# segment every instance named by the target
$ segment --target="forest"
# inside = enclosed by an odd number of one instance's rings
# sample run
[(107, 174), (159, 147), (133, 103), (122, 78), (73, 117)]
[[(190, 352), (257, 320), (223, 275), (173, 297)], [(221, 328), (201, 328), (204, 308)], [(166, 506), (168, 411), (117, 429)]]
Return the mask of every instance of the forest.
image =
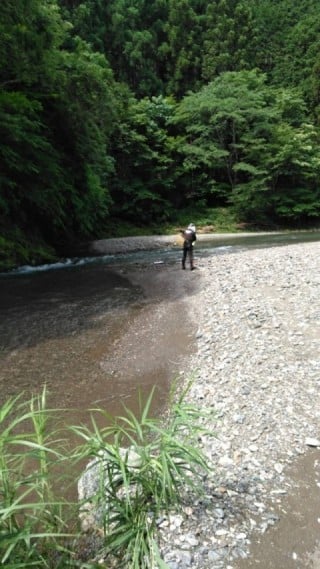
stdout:
[(0, 14), (0, 268), (5, 269), (21, 264), (53, 259), (72, 243), (111, 235), (114, 227), (127, 224), (146, 229), (173, 221), (181, 211), (195, 212), (228, 207), (240, 224), (257, 227), (315, 227), (319, 223), (320, 209), (320, 4), (317, 0), (121, 0), (1, 0)]

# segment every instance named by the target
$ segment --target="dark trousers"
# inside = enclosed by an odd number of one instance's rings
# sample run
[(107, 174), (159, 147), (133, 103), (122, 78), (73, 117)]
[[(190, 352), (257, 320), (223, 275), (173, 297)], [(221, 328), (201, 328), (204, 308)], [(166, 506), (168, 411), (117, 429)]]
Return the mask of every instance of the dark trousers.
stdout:
[(187, 257), (189, 257), (190, 267), (190, 269), (193, 269), (194, 265), (193, 254), (193, 248), (191, 244), (187, 243), (186, 245), (184, 244), (183, 248), (182, 267), (184, 270), (186, 267), (185, 268)]

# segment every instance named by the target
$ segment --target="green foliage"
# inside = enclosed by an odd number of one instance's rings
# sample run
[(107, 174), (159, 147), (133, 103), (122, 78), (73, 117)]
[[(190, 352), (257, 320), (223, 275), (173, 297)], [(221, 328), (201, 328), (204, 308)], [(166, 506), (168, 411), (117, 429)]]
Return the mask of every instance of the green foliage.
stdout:
[(293, 129), (286, 125), (279, 129), (276, 133), (276, 141), (278, 145), (278, 152), (274, 159), (272, 166), (273, 170), (273, 177), (277, 179), (276, 190), (271, 197), (274, 205), (276, 215), (283, 219), (306, 221), (311, 218), (316, 219), (320, 216), (320, 191), (318, 182), (320, 169), (319, 134), (311, 124), (303, 124), (297, 129)]
[[(178, 507), (187, 487), (193, 492), (201, 492), (203, 473), (208, 471), (208, 464), (198, 445), (198, 437), (207, 432), (203, 420), (213, 419), (212, 411), (204, 413), (186, 401), (188, 388), (179, 395), (173, 394), (166, 423), (150, 417), (153, 391), (141, 407), (140, 416), (135, 416), (128, 408), (122, 417), (112, 418), (99, 408), (92, 417), (92, 429), (78, 426), (70, 427), (72, 431), (81, 437), (83, 443), (70, 454), (64, 447), (64, 442), (52, 426), (57, 418), (57, 411), (47, 410), (45, 390), (24, 404), (17, 398), (10, 399), (0, 407), (0, 564), (5, 567), (42, 567), (48, 569), (64, 569), (68, 567), (94, 568), (97, 564), (83, 561), (82, 547), (87, 541), (78, 531), (71, 533), (71, 528), (77, 526), (75, 518), (79, 508), (56, 497), (65, 481), (61, 474), (57, 476), (57, 469), (73, 472), (75, 465), (90, 457), (96, 457), (98, 491), (90, 499), (104, 511), (104, 536), (101, 553), (107, 560), (116, 557), (119, 563), (135, 569), (150, 568), (155, 561), (164, 567), (157, 546), (157, 516)], [(99, 429), (94, 418), (98, 412), (106, 421), (106, 426)]]
[(319, 4), (313, 0), (302, 0), (298, 3), (291, 0), (262, 0), (258, 2), (252, 0), (248, 2), (251, 6), (256, 26), (259, 49), (257, 49), (254, 58), (254, 64), (261, 69), (269, 74), (271, 81), (283, 86), (298, 86), (304, 90), (304, 81), (308, 82), (308, 76), (313, 66), (317, 61), (316, 50), (318, 39), (316, 32), (318, 24)]
[(55, 261), (56, 258), (54, 250), (41, 240), (36, 240), (34, 235), (32, 239), (28, 240), (25, 234), (20, 230), (16, 228), (10, 230), (6, 235), (0, 235), (0, 271), (6, 271), (11, 269), (20, 265), (34, 265), (43, 262), (49, 263)]
[(152, 97), (151, 99), (131, 100), (129, 108), (124, 106), (118, 126), (114, 136), (113, 151), (116, 157), (116, 175), (112, 183), (112, 189), (111, 193), (114, 204), (113, 209), (116, 215), (121, 216), (128, 220), (138, 220), (142, 225), (150, 223), (155, 219), (164, 221), (170, 214), (172, 209), (171, 201), (173, 181), (173, 160), (171, 155), (170, 138), (168, 133), (167, 124), (173, 113), (174, 106), (172, 102), (162, 97)]
[(65, 55), (63, 84), (58, 86), (61, 90), (60, 96), (52, 102), (48, 118), (56, 143), (63, 151), (65, 171), (68, 177), (66, 209), (69, 215), (66, 230), (84, 236), (92, 235), (98, 230), (108, 213), (111, 201), (108, 186), (108, 181), (113, 171), (113, 160), (108, 151), (110, 137), (114, 127), (116, 109), (113, 77), (105, 60), (100, 54), (93, 54), (83, 41), (77, 39), (75, 46), (76, 52)]
[(105, 554), (115, 556), (125, 561), (125, 566), (134, 569), (150, 568), (158, 559), (158, 551), (156, 545), (157, 520), (160, 515), (177, 507), (182, 501), (186, 488), (190, 488), (193, 492), (201, 492), (203, 473), (209, 471), (208, 464), (198, 445), (198, 437), (205, 433), (212, 436), (203, 425), (203, 418), (212, 419), (212, 411), (202, 412), (185, 400), (188, 388), (177, 398), (173, 398), (169, 410), (169, 414), (164, 426), (161, 421), (150, 417), (150, 410), (154, 389), (141, 409), (139, 418), (125, 407), (125, 415), (114, 419), (104, 413), (108, 426), (99, 430), (96, 421), (92, 417), (93, 431), (85, 427), (78, 427), (72, 429), (85, 440), (84, 446), (77, 453), (80, 458), (94, 456), (97, 460), (91, 464), (91, 468), (95, 467), (95, 475), (99, 474), (100, 480), (96, 494), (89, 499), (98, 506), (105, 505), (103, 522), (105, 537)]
[[(184, 168), (190, 171), (197, 185), (195, 191), (210, 201), (227, 200), (234, 191), (238, 183), (239, 163), (244, 162), (244, 152), (249, 144), (255, 148), (264, 146), (266, 135), (274, 119), (274, 112), (272, 108), (268, 109), (268, 93), (264, 85), (265, 77), (254, 72), (245, 72), (233, 73), (224, 74), (197, 93), (188, 95), (178, 107), (174, 121), (185, 129), (185, 141), (181, 148), (181, 153), (185, 155), (184, 162)], [(227, 182), (230, 188), (228, 196), (225, 182)], [(250, 167), (243, 164), (242, 169)]]
[[(275, 221), (289, 216), (288, 206), (279, 209), (283, 196), (290, 195), (290, 204), (297, 199), (295, 215), (316, 217), (318, 213), (318, 166), (319, 158), (317, 129), (305, 123), (306, 106), (299, 92), (287, 89), (278, 90), (267, 85), (265, 75), (251, 71), (249, 72), (225, 73), (200, 91), (185, 97), (177, 109), (174, 121), (184, 132), (184, 143), (180, 146), (184, 169), (190, 172), (198, 197), (205, 198), (208, 204), (217, 204), (221, 198), (234, 207), (243, 220)], [(301, 204), (301, 187), (305, 187), (305, 198)], [(288, 202), (284, 199), (283, 205)]]
[(1, 565), (5, 567), (42, 567), (58, 569), (69, 566), (73, 556), (65, 547), (65, 542), (68, 535), (63, 502), (55, 500), (50, 471), (53, 465), (64, 459), (60, 447), (62, 442), (56, 439), (56, 432), (48, 430), (48, 422), (50, 418), (50, 412), (46, 410), (46, 390), (40, 396), (32, 398), (29, 403), (20, 403), (18, 398), (9, 399), (0, 409), (0, 535), (0, 553)]
[(229, 207), (210, 208), (200, 202), (195, 203), (191, 203), (188, 207), (174, 210), (168, 219), (163, 222), (155, 220), (154, 223), (144, 226), (124, 221), (120, 218), (112, 218), (105, 232), (105, 237), (119, 237), (143, 235), (171, 235), (177, 233), (177, 228), (186, 227), (192, 220), (200, 231), (207, 227), (206, 232), (213, 232), (222, 233), (231, 232), (233, 233), (239, 231), (239, 220), (235, 212)]
[(167, 12), (166, 3), (161, 0), (154, 0), (146, 2), (146, 0), (136, 0), (133, 4), (132, 0), (112, 0), (106, 3), (99, 0), (89, 0), (79, 3), (69, 12), (74, 25), (74, 32), (90, 43), (94, 49), (103, 52), (113, 68), (117, 80), (126, 83), (139, 96), (150, 96), (155, 95), (162, 91), (163, 87), (162, 79), (159, 70), (161, 63), (159, 59), (158, 47), (162, 40), (163, 28)]
[(211, 208), (200, 202), (195, 205), (191, 205), (185, 209), (177, 210), (171, 220), (156, 230), (155, 233), (160, 234), (175, 234), (180, 228), (188, 226), (190, 222), (195, 223), (198, 233), (237, 233), (240, 229), (237, 215), (230, 207), (226, 208), (223, 207)]
[(241, 0), (220, 0), (208, 3), (206, 14), (206, 31), (204, 37), (204, 52), (202, 69), (203, 77), (207, 80), (212, 80), (221, 73), (227, 71), (239, 71), (253, 68), (251, 60), (256, 48), (256, 33), (252, 13), (249, 4)]
[(59, 56), (58, 50), (63, 42), (69, 26), (61, 18), (56, 3), (52, 0), (44, 2), (40, 0), (4, 0), (1, 5), (0, 28), (1, 41), (0, 46), (0, 89), (29, 90), (38, 89), (51, 82), (52, 77), (57, 73), (57, 60)]
[[(81, 237), (92, 235), (97, 233), (108, 215), (111, 201), (108, 186), (108, 179), (113, 171), (113, 160), (108, 151), (109, 138), (113, 130), (116, 111), (114, 78), (104, 56), (93, 53), (88, 45), (78, 38), (70, 39), (71, 25), (63, 21), (55, 0), (43, 4), (38, 0), (29, 1), (26, 6), (19, 0), (18, 4), (7, 0), (2, 15), (0, 25), (5, 40), (0, 47), (1, 70), (0, 75), (0, 157), (2, 165), (0, 177), (0, 230), (5, 236), (14, 226), (26, 233), (27, 239), (35, 235), (52, 246), (57, 247), (76, 236)], [(63, 47), (69, 40), (70, 50)]]
[[(285, 121), (279, 121), (273, 128), (271, 137), (265, 150), (265, 171), (254, 177), (245, 185), (239, 185), (233, 201), (239, 211), (250, 221), (256, 220), (260, 221), (275, 220), (281, 223), (294, 221), (304, 223), (319, 218), (319, 189), (318, 185), (319, 169), (319, 155), (318, 134), (313, 125), (302, 123), (298, 128)], [(296, 102), (293, 97), (294, 106)], [(286, 116), (291, 115), (290, 111)]]
[[(194, 220), (197, 229), (206, 232), (226, 233), (229, 232), (234, 233), (238, 231), (237, 217), (230, 207), (226, 208), (221, 207), (215, 208), (211, 208), (205, 207), (197, 209), (193, 208), (183, 211), (179, 215), (179, 225), (183, 227), (188, 225), (190, 223), (190, 219)], [(209, 229), (205, 230), (207, 226)]]
[(181, 98), (187, 90), (197, 88), (201, 83), (202, 46), (205, 21), (204, 13), (205, 3), (200, 1), (176, 0), (170, 0), (168, 3), (168, 10), (167, 21), (164, 27), (165, 35), (165, 40), (159, 47), (159, 53), (165, 60), (165, 78), (166, 92)]
[(0, 177), (0, 202), (7, 217), (22, 226), (27, 225), (37, 218), (42, 218), (44, 222), (49, 221), (53, 215), (57, 225), (63, 226), (66, 214), (64, 197), (60, 190), (61, 174), (61, 167), (57, 153), (45, 134), (45, 127), (41, 121), (42, 105), (37, 101), (27, 98), (24, 94), (16, 92), (0, 92), (0, 155), (2, 166)]
[[(281, 153), (282, 141), (288, 155), (305, 154), (304, 138), (294, 136), (304, 123), (319, 129), (319, 3), (315, 0), (210, 0), (46, 0), (3, 0), (0, 17), (0, 232), (8, 242), (16, 230), (24, 234), (26, 243), (41, 242), (58, 254), (69, 241), (102, 237), (111, 217), (145, 227), (173, 219), (175, 210), (198, 204), (213, 207), (236, 206), (238, 216), (291, 219), (290, 207), (297, 223), (318, 215), (317, 152), (298, 163)], [(1, 253), (7, 266), (13, 257), (7, 245)], [(294, 139), (294, 149), (284, 140), (289, 130)], [(18, 240), (16, 262), (24, 257)], [(313, 143), (318, 133), (310, 134)]]

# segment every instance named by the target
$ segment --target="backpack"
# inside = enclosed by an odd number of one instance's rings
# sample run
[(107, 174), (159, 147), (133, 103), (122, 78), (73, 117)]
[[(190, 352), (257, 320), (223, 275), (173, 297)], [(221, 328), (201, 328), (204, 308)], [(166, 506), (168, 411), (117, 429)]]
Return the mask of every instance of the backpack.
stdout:
[(183, 234), (183, 236), (185, 240), (185, 246), (190, 247), (193, 242), (195, 239), (195, 232), (190, 229), (186, 229)]
[(195, 233), (194, 231), (190, 229), (186, 229), (184, 232), (184, 238), (187, 240), (194, 241), (195, 237)]

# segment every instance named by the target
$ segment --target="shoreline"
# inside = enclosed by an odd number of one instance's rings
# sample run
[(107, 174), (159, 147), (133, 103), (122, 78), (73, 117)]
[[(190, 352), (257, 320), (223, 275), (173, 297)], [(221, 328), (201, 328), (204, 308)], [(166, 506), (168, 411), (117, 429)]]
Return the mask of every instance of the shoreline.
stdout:
[[(173, 568), (214, 569), (236, 569), (249, 566), (251, 544), (261, 538), (271, 527), (276, 532), (282, 519), (281, 508), (284, 500), (296, 491), (295, 483), (287, 473), (299, 458), (314, 452), (319, 462), (320, 431), (319, 427), (320, 345), (319, 322), (320, 318), (319, 275), (320, 242), (287, 245), (277, 248), (244, 251), (240, 253), (215, 256), (198, 261), (199, 290), (192, 300), (191, 313), (197, 315), (197, 351), (190, 361), (189, 374), (196, 376), (188, 398), (200, 406), (213, 406), (217, 412), (217, 424), (207, 426), (217, 432), (217, 438), (199, 441), (212, 466), (213, 476), (206, 481), (206, 501), (187, 504), (183, 518), (173, 515), (161, 533), (161, 546), (165, 561)], [(289, 542), (283, 544), (283, 559), (277, 558), (276, 565), (268, 565), (266, 559), (259, 561), (260, 569), (277, 566), (286, 569), (297, 567), (295, 559), (303, 560), (316, 547), (317, 533), (311, 531), (311, 520), (320, 516), (312, 493), (309, 508), (310, 525), (305, 527), (309, 538), (296, 545), (295, 551), (288, 552)], [(270, 542), (265, 550), (272, 563)], [(315, 469), (313, 479), (320, 475)]]
[[(166, 235), (135, 236), (129, 237), (101, 239), (93, 241), (87, 246), (90, 253), (99, 255), (125, 253), (147, 250), (161, 249), (165, 246), (171, 247), (176, 246), (181, 246), (181, 236), (177, 232), (176, 234)], [(270, 235), (279, 235), (289, 233), (285, 231), (271, 231), (269, 232), (250, 232), (228, 233), (205, 233), (197, 232), (197, 241), (218, 241), (238, 238), (255, 237)], [(309, 234), (309, 231), (304, 232)]]

